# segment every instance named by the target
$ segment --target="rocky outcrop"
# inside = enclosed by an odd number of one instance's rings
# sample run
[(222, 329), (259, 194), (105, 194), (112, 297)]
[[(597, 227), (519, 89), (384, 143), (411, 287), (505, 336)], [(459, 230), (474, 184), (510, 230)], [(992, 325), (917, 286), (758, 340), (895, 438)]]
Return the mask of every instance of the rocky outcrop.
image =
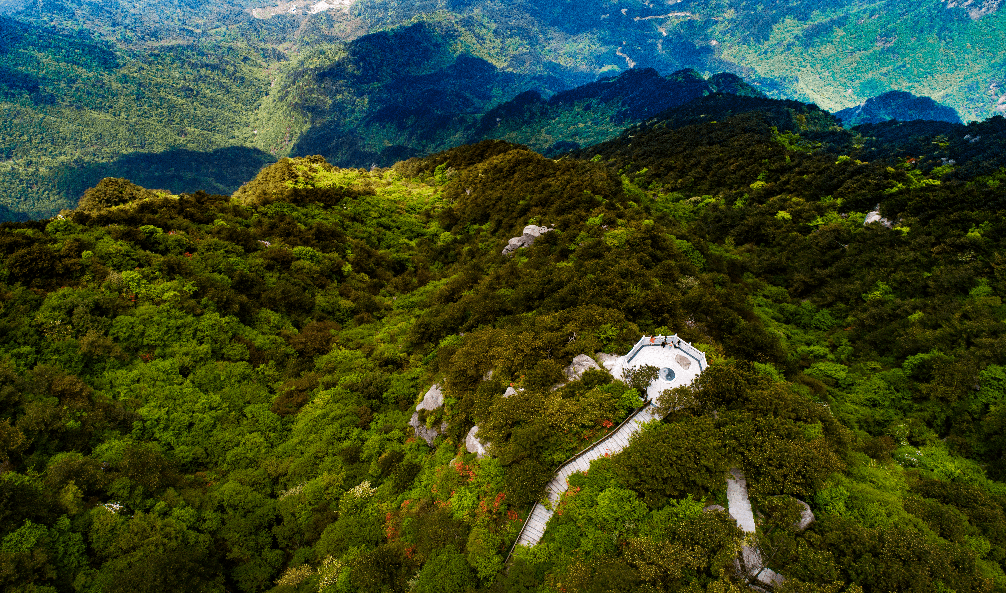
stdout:
[(417, 437), (422, 439), (427, 442), (428, 445), (432, 446), (436, 438), (441, 434), (447, 430), (447, 423), (442, 421), (439, 427), (432, 427), (428, 428), (419, 421), (418, 414), (414, 414), (409, 423), (414, 429)]
[(477, 438), (478, 426), (474, 425), (467, 434), (465, 440), (466, 450), (470, 453), (475, 453), (479, 459), (487, 455), (486, 446)]
[(622, 357), (614, 354), (610, 354), (602, 352), (595, 353), (595, 358), (604, 368), (610, 372), (613, 372)]
[(868, 213), (864, 221), (864, 226), (873, 223), (878, 223), (887, 228), (893, 228), (893, 222), (881, 216), (878, 208)]
[(553, 230), (543, 226), (529, 225), (524, 227), (523, 231), (521, 236), (515, 237), (510, 239), (507, 246), (502, 251), (502, 255), (510, 255), (520, 248), (531, 246), (540, 235)]
[(439, 384), (435, 384), (426, 393), (422, 402), (416, 406), (416, 410), (425, 410), (432, 411), (442, 407), (444, 399), (442, 391)]
[(564, 369), (564, 374), (566, 378), (567, 382), (572, 382), (580, 379), (585, 372), (590, 369), (600, 370), (600, 366), (589, 355), (581, 354), (573, 358), (572, 363)]
[(422, 402), (416, 406), (416, 410), (408, 423), (414, 430), (417, 437), (421, 438), (431, 446), (436, 438), (447, 429), (447, 423), (442, 421), (439, 427), (428, 427), (420, 419), (419, 411), (433, 411), (440, 408), (443, 404), (444, 400), (442, 391), (439, 385), (435, 383), (426, 394)]
[(802, 531), (808, 528), (815, 520), (815, 516), (807, 503), (798, 499), (793, 499), (803, 507), (801, 511), (801, 518), (794, 526), (798, 531)]
[(584, 373), (589, 369), (601, 370), (601, 368), (594, 359), (587, 355), (583, 354), (575, 356), (570, 365), (563, 370), (565, 380), (552, 386), (552, 391), (559, 389), (567, 384), (581, 379)]
[(686, 356), (682, 354), (677, 354), (674, 359), (677, 364), (679, 364), (682, 368), (686, 370), (690, 368), (692, 361)]
[(1002, 0), (946, 0), (948, 9), (959, 7), (965, 9), (972, 20), (977, 20), (986, 15), (995, 13), (998, 10)]

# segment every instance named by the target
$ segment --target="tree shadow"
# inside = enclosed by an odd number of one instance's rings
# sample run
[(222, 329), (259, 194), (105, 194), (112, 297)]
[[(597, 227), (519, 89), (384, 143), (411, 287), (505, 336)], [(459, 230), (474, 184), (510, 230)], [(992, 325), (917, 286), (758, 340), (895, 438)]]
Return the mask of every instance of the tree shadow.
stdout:
[(265, 166), (276, 161), (275, 157), (261, 150), (249, 147), (231, 146), (207, 152), (202, 152), (184, 149), (175, 149), (157, 153), (133, 153), (124, 155), (112, 162), (77, 165), (66, 165), (56, 168), (50, 176), (57, 191), (68, 198), (69, 203), (75, 205), (85, 191), (107, 177), (125, 178), (145, 188), (167, 190), (174, 194), (189, 193), (202, 190), (208, 193), (229, 195), (255, 176)]

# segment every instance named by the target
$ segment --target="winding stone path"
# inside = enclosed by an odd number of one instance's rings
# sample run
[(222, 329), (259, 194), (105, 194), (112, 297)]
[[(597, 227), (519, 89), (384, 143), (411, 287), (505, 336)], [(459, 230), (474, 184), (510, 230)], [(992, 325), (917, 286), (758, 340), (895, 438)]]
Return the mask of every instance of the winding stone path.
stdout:
[[(614, 455), (628, 446), (632, 436), (648, 422), (659, 419), (654, 404), (658, 395), (665, 389), (690, 384), (706, 366), (705, 357), (685, 342), (681, 341), (675, 336), (667, 336), (667, 346), (662, 346), (665, 336), (644, 336), (624, 357), (603, 359), (602, 363), (616, 378), (621, 376), (622, 369), (651, 365), (661, 369), (661, 374), (647, 389), (647, 403), (610, 433), (582, 451), (561, 466), (546, 487), (546, 493), (552, 507), (557, 506), (561, 496), (568, 488), (568, 478), (575, 473), (588, 471), (591, 461), (600, 457)], [(528, 517), (514, 545), (535, 546), (540, 540), (554, 512), (543, 504), (537, 502)], [(667, 369), (671, 371), (672, 378), (668, 379)], [(678, 343), (681, 347), (674, 347), (670, 343)]]

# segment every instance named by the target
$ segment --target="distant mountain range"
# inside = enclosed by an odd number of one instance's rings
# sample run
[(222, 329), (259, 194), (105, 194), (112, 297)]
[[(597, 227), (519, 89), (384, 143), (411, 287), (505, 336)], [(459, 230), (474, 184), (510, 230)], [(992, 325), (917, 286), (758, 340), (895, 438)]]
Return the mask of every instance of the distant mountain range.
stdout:
[[(727, 5), (711, 0), (684, 0), (665, 8), (633, 0), (616, 6), (599, 0), (507, 3), (452, 1), (335, 0), (271, 2), (265, 0), (92, 2), (64, 0), (39, 3), (7, 1), (0, 4), (0, 90), (0, 203), (19, 216), (48, 216), (73, 203), (98, 174), (121, 170), (120, 165), (175, 192), (207, 187), (231, 192), (238, 173), (214, 157), (240, 147), (243, 167), (289, 155), (321, 154), (337, 165), (382, 165), (486, 138), (504, 138), (552, 155), (615, 137), (626, 127), (704, 95), (724, 93), (812, 102), (839, 115), (845, 125), (920, 118), (954, 122), (985, 119), (1006, 110), (1006, 61), (996, 44), (1006, 36), (1006, 21), (997, 3), (882, 2), (803, 0), (765, 5), (743, 0)], [(162, 154), (206, 155), (199, 167), (189, 168), (182, 163)], [(912, 96), (931, 96), (938, 105)]]
[(287, 51), (323, 40), (349, 41), (367, 34), (427, 20), (458, 32), (458, 48), (510, 72), (558, 77), (571, 87), (634, 67), (652, 67), (665, 74), (687, 67), (706, 73), (727, 71), (738, 74), (773, 97), (805, 100), (832, 111), (854, 106), (892, 89), (931, 97), (955, 109), (967, 120), (986, 118), (1005, 108), (1006, 82), (1001, 44), (1006, 32), (1006, 18), (998, 1), (876, 0), (796, 0), (768, 3), (751, 0), (680, 0), (668, 6), (637, 0), (626, 0), (615, 5), (607, 0), (530, 0), (502, 3), (468, 0), (237, 0), (170, 2), (163, 0), (108, 1), (55, 0), (42, 3), (6, 0), (0, 9), (22, 20), (74, 30), (82, 28), (131, 48), (178, 42), (205, 43), (239, 35), (264, 36)]
[(626, 126), (646, 120), (666, 110), (710, 94), (721, 93), (752, 97), (765, 97), (762, 93), (733, 74), (721, 73), (705, 78), (695, 70), (685, 69), (662, 77), (652, 68), (630, 70), (616, 77), (608, 78), (559, 93), (546, 100), (534, 91), (530, 91), (496, 107), (481, 118), (471, 136), (471, 140), (502, 139), (526, 145), (546, 155), (550, 155), (596, 143), (618, 135)]
[(319, 89), (327, 99), (322, 106), (306, 102), (300, 105), (311, 125), (289, 151), (294, 155), (320, 154), (330, 161), (349, 166), (391, 165), (396, 161), (486, 139), (502, 139), (522, 143), (549, 155), (617, 136), (625, 127), (696, 98), (718, 92), (765, 96), (735, 75), (723, 73), (706, 78), (694, 70), (682, 70), (663, 77), (653, 68), (635, 69), (565, 91), (561, 80), (548, 76), (530, 76), (507, 72), (480, 58), (464, 55), (453, 57), (450, 52), (451, 36), (428, 24), (421, 23), (405, 29), (363, 37), (349, 44), (348, 51), (328, 67), (308, 72), (283, 84)]

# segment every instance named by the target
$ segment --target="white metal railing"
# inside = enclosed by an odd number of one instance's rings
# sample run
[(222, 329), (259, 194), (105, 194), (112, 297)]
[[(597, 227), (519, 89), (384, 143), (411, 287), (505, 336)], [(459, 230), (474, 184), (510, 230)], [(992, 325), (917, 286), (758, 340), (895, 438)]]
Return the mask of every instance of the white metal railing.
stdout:
[(664, 340), (669, 344), (680, 350), (694, 360), (699, 364), (700, 371), (705, 370), (707, 363), (706, 355), (701, 351), (682, 339), (676, 334), (668, 336), (661, 335), (653, 336), (644, 336), (636, 343), (625, 357), (626, 366), (644, 346), (659, 346), (663, 344)]

